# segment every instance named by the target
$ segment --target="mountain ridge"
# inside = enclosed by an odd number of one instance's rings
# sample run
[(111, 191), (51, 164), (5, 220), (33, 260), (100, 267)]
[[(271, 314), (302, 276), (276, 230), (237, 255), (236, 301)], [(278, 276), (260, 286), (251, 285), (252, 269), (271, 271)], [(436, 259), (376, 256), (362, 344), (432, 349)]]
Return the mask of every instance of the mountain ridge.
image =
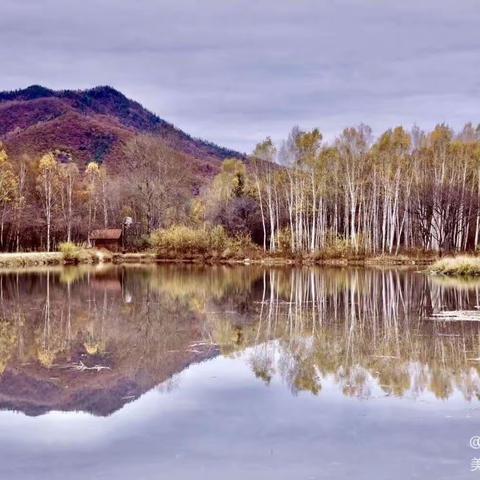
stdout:
[(191, 136), (147, 109), (111, 86), (100, 86), (83, 90), (53, 90), (40, 85), (32, 85), (23, 89), (0, 92), (0, 139), (13, 154), (27, 153), (34, 155), (42, 154), (47, 149), (57, 149), (69, 151), (81, 163), (86, 163), (91, 160), (102, 161), (114, 161), (115, 157), (121, 154), (119, 147), (137, 134), (145, 133), (161, 137), (170, 147), (206, 164), (211, 167), (229, 157), (246, 158), (243, 154)]

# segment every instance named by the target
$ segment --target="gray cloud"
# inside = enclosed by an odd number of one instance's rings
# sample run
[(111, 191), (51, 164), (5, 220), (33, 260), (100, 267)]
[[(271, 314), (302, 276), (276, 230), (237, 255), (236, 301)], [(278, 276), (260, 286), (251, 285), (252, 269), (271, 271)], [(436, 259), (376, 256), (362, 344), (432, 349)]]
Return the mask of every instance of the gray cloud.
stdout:
[(479, 122), (480, 92), (480, 7), (477, 0), (405, 0), (401, 2), (385, 0), (97, 0), (0, 0), (0, 89), (13, 89), (37, 83), (53, 88), (83, 88), (108, 83), (190, 133), (247, 152), (266, 134), (278, 139), (285, 137), (293, 124), (307, 128), (317, 126), (332, 139), (343, 127), (361, 122), (369, 123), (376, 132), (398, 124), (432, 127), (435, 123), (444, 121), (457, 128), (467, 121)]

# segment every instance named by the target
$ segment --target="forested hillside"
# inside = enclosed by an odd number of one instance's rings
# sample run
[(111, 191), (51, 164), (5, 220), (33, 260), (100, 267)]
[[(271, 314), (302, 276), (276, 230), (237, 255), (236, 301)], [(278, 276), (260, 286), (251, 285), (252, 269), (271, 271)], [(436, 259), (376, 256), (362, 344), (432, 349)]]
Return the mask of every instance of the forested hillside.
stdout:
[(101, 163), (115, 162), (115, 159), (122, 155), (122, 146), (137, 133), (150, 133), (164, 140), (168, 146), (197, 160), (201, 160), (206, 174), (215, 170), (218, 162), (228, 157), (242, 157), (239, 153), (226, 149), (205, 141), (193, 138), (114, 89), (107, 86), (75, 91), (70, 90), (55, 91), (39, 86), (32, 86), (25, 89), (9, 92), (0, 92), (0, 137), (12, 155), (27, 153), (31, 155), (40, 155), (51, 149), (61, 150), (70, 153), (77, 163), (85, 165), (91, 160)]

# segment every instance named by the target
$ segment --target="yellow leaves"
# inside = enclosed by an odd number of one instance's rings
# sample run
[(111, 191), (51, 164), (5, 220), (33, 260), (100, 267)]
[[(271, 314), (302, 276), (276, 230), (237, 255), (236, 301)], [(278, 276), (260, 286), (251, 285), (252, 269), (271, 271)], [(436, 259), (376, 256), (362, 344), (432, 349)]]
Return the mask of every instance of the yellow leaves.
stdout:
[(104, 341), (100, 339), (96, 339), (92, 336), (88, 336), (91, 337), (87, 339), (83, 344), (84, 347), (87, 354), (92, 356), (104, 354), (106, 349), (106, 346)]
[(276, 148), (272, 141), (270, 137), (267, 137), (265, 141), (257, 144), (253, 154), (254, 157), (264, 161), (274, 162), (277, 152)]
[(86, 166), (85, 174), (90, 184), (89, 186), (90, 194), (92, 195), (96, 189), (99, 184), (104, 184), (107, 179), (107, 172), (106, 168), (93, 161)]
[(397, 127), (393, 130), (392, 139), (394, 148), (399, 149), (406, 151), (410, 148), (412, 143), (411, 136), (401, 127)]
[(0, 167), (2, 167), (8, 160), (8, 156), (4, 148), (2, 143), (0, 141)]
[(57, 158), (57, 153), (52, 152), (48, 152), (39, 159), (38, 166), (38, 176), (37, 181), (41, 186), (42, 190), (47, 185), (57, 191), (61, 189), (63, 185), (69, 184), (73, 185), (79, 174), (79, 171), (77, 166), (69, 156), (69, 163), (60, 163)]
[(57, 353), (47, 348), (40, 348), (37, 353), (37, 357), (39, 362), (42, 366), (47, 368), (51, 368), (54, 362)]
[(55, 157), (53, 153), (49, 152), (49, 153), (44, 154), (41, 158), (39, 162), (39, 171), (43, 174), (50, 172), (56, 169), (57, 167), (57, 162)]
[(451, 128), (444, 124), (441, 124), (436, 126), (429, 136), (429, 141), (431, 145), (434, 150), (444, 147), (452, 140), (453, 136), (453, 132)]
[(0, 202), (4, 204), (11, 202), (14, 199), (18, 184), (18, 179), (9, 160), (6, 152), (1, 143), (0, 144)]
[(222, 165), (222, 171), (215, 177), (209, 190), (209, 194), (207, 199), (207, 203), (215, 203), (217, 202), (224, 203), (233, 197), (238, 197), (244, 194), (247, 179), (246, 170), (244, 163), (237, 159), (225, 159)]
[(97, 163), (93, 161), (89, 163), (88, 164), (85, 172), (88, 177), (94, 178), (98, 177), (99, 178), (106, 178), (107, 174), (106, 168), (103, 165), (101, 166)]
[(60, 184), (60, 171), (57, 160), (54, 153), (50, 152), (43, 155), (40, 159), (38, 165), (37, 187), (44, 198), (44, 200), (48, 202), (50, 208), (55, 200), (54, 192), (58, 191)]
[(295, 142), (300, 154), (300, 160), (307, 161), (312, 161), (316, 156), (320, 148), (323, 136), (318, 129), (314, 129), (310, 132), (300, 132), (298, 136), (296, 137)]
[(199, 226), (203, 224), (205, 220), (206, 205), (203, 199), (195, 199), (192, 201), (191, 212), (191, 219), (195, 226)]
[(228, 175), (235, 175), (240, 174), (244, 175), (246, 171), (244, 163), (240, 160), (233, 158), (229, 158), (231, 159), (225, 159), (222, 165), (222, 173), (224, 173)]
[(217, 226), (209, 229), (194, 229), (186, 226), (179, 225), (164, 229), (157, 230), (151, 234), (151, 244), (160, 252), (166, 252), (171, 251), (177, 254), (201, 254), (215, 250), (221, 251), (230, 245), (232, 241), (221, 226)]
[(99, 165), (95, 162), (91, 161), (93, 162), (88, 163), (86, 170), (86, 174), (89, 175), (97, 175), (99, 172)]
[(4, 320), (0, 320), (0, 375), (3, 373), (10, 358), (13, 352), (13, 350), (17, 337), (17, 333), (15, 324), (11, 322)]
[(373, 149), (374, 153), (383, 154), (390, 156), (388, 157), (397, 156), (401, 156), (407, 154), (411, 146), (411, 136), (400, 126), (394, 129), (393, 131), (390, 129), (383, 133), (378, 140)]

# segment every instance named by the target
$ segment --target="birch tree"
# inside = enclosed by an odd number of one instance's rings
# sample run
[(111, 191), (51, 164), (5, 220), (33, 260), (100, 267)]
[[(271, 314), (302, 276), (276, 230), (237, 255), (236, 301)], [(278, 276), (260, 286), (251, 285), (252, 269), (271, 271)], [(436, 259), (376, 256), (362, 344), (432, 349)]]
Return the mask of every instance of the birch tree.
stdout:
[(18, 179), (9, 160), (6, 152), (1, 143), (0, 144), (0, 206), (1, 210), (0, 215), (0, 247), (4, 249), (4, 232), (5, 220), (7, 209), (14, 201), (18, 183)]
[(79, 170), (76, 164), (71, 162), (60, 168), (59, 175), (61, 183), (60, 194), (61, 204), (61, 208), (63, 215), (66, 228), (66, 238), (67, 242), (71, 242), (72, 238), (72, 225), (74, 214), (74, 196), (79, 176)]
[(52, 223), (54, 212), (54, 208), (58, 199), (57, 194), (59, 179), (59, 169), (57, 161), (53, 153), (50, 152), (42, 156), (39, 162), (38, 169), (39, 172), (37, 180), (39, 192), (41, 197), (43, 210), (46, 226), (46, 249), (49, 253), (51, 249), (51, 235)]

